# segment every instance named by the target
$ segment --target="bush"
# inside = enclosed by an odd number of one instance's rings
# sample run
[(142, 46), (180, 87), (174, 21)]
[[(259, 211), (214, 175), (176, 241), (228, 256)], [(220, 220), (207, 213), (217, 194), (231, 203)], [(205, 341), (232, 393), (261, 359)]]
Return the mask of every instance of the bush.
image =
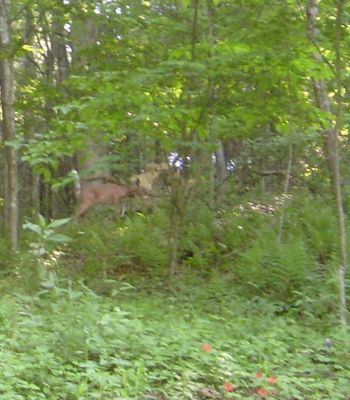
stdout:
[[(336, 268), (337, 248), (337, 225), (334, 211), (327, 200), (319, 197), (294, 195), (285, 204), (283, 210), (279, 201), (273, 198), (268, 199), (264, 202), (247, 202), (236, 208), (222, 213), (218, 231), (220, 247), (224, 249), (223, 260), (224, 269), (231, 271), (236, 281), (242, 285), (250, 296), (268, 296), (285, 309), (319, 316), (328, 314), (337, 310), (337, 283), (333, 275)], [(280, 241), (278, 240), (280, 223), (280, 217), (282, 210), (284, 214), (283, 234)], [(328, 297), (323, 294), (328, 291)]]
[(167, 254), (166, 219), (162, 212), (156, 212), (147, 216), (140, 214), (131, 219), (127, 219), (123, 225), (117, 229), (117, 244), (118, 252), (129, 259), (130, 263), (134, 269), (158, 270), (166, 267), (168, 258)]
[(69, 274), (75, 273), (80, 274), (84, 274), (87, 279), (98, 278), (105, 277), (109, 270), (118, 265), (118, 255), (116, 242), (117, 232), (117, 226), (115, 221), (108, 219), (104, 219), (92, 221), (89, 219), (79, 221), (79, 224), (71, 224), (66, 231), (69, 236), (74, 238), (67, 248), (67, 253), (64, 259), (67, 270)]
[(279, 299), (287, 300), (293, 297), (294, 292), (303, 288), (309, 283), (315, 270), (315, 262), (312, 257), (305, 247), (301, 239), (279, 245), (276, 243), (277, 239), (276, 234), (270, 231), (261, 236), (264, 238), (259, 238), (254, 241), (249, 249), (242, 253), (239, 262), (234, 270), (241, 281), (263, 292), (274, 296)]
[(295, 197), (291, 206), (287, 211), (286, 226), (287, 234), (292, 238), (298, 236), (302, 239), (308, 249), (313, 255), (320, 265), (327, 266), (331, 261), (337, 251), (338, 245), (338, 234), (337, 221), (335, 211), (335, 206), (331, 207), (334, 201), (330, 198), (323, 198), (316, 196), (302, 196), (300, 195)]

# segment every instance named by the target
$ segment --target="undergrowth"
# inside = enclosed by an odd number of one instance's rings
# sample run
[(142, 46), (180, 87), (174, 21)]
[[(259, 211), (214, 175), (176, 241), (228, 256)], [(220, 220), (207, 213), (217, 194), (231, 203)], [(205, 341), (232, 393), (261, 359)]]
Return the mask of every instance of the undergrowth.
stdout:
[[(337, 226), (334, 211), (326, 199), (315, 196), (292, 195), (286, 199), (270, 195), (263, 201), (255, 201), (248, 199), (233, 207), (213, 212), (201, 201), (190, 203), (181, 232), (178, 259), (178, 271), (180, 275), (189, 271), (197, 271), (201, 277), (215, 272), (232, 275), (235, 286), (243, 287), (248, 295), (268, 297), (272, 301), (279, 304), (281, 309), (321, 317), (330, 313), (337, 313), (338, 303), (337, 261), (338, 256), (337, 241)], [(122, 220), (86, 220), (77, 225), (71, 224), (67, 235), (75, 238), (66, 251), (65, 264), (70, 273), (83, 274), (88, 281), (97, 277), (103, 278), (108, 277), (137, 275), (165, 278), (168, 274), (168, 240), (170, 228), (166, 208), (159, 208), (148, 214), (137, 213)], [(283, 213), (283, 225), (279, 225)]]
[(241, 399), (272, 398), (285, 399), (346, 399), (348, 395), (348, 382), (350, 378), (349, 357), (349, 345), (338, 330), (319, 332), (289, 317), (276, 317), (271, 303), (251, 301), (233, 290), (230, 283), (217, 276), (205, 281), (192, 276), (197, 285), (192, 287), (180, 282), (169, 291), (148, 285), (147, 291), (118, 281), (108, 282), (111, 288), (109, 296), (99, 296), (81, 283), (60, 282), (59, 287), (29, 295), (24, 292), (5, 296), (0, 301), (0, 366), (0, 398), (12, 400), (65, 399), (73, 400), (92, 399), (199, 399), (210, 393), (218, 399)]
[[(278, 197), (261, 202), (247, 201), (234, 207), (212, 212), (201, 202), (191, 204), (183, 224), (179, 246), (179, 267), (175, 279), (169, 281), (167, 245), (170, 226), (166, 211), (158, 209), (149, 214), (137, 213), (123, 220), (89, 219), (66, 225), (63, 230), (73, 241), (49, 248), (42, 260), (51, 279), (39, 283), (31, 272), (36, 261), (26, 253), (17, 255), (12, 270), (3, 265), (2, 296), (0, 303), (0, 399), (18, 399), (87, 400), (98, 399), (181, 400), (214, 399), (349, 400), (348, 385), (350, 377), (350, 351), (348, 338), (338, 327), (338, 318), (336, 222), (332, 209), (321, 198), (290, 197), (284, 205)], [(36, 239), (29, 235), (26, 239), (29, 246)], [(280, 223), (283, 214), (282, 231)]]

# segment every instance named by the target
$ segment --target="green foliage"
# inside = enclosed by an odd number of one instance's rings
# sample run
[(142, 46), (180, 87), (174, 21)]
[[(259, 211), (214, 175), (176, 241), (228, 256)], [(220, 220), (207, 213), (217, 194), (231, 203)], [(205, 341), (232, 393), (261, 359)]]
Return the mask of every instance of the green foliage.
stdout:
[[(110, 221), (103, 217), (103, 223), (93, 224), (91, 220), (81, 223), (77, 241), (69, 249), (77, 258), (78, 264), (83, 259), (85, 272), (92, 275), (99, 272), (110, 273), (120, 270), (132, 273), (139, 270), (157, 271), (161, 274), (167, 273), (168, 261), (168, 251), (169, 219), (165, 205), (161, 208), (157, 208), (151, 213), (137, 213), (119, 221)], [(180, 262), (187, 268), (193, 267), (210, 270), (216, 267), (220, 259), (220, 251), (215, 240), (216, 228), (212, 212), (208, 207), (196, 202), (189, 207), (188, 214), (181, 232), (179, 254)], [(73, 230), (70, 235), (77, 235)]]
[(77, 233), (77, 227), (71, 227), (70, 234), (76, 236), (76, 240), (71, 244), (69, 249), (71, 256), (66, 261), (67, 265), (72, 264), (69, 268), (79, 272), (83, 271), (89, 277), (113, 275), (119, 271), (132, 274), (139, 270), (165, 270), (167, 263), (166, 216), (161, 212), (150, 215), (144, 215), (138, 212), (130, 218), (128, 217), (118, 220), (110, 218), (110, 213), (99, 216), (100, 220), (95, 224), (89, 219), (80, 222)]
[[(327, 199), (309, 194), (298, 195), (293, 193), (283, 206), (279, 198), (266, 198), (264, 202), (242, 201), (240, 206), (222, 213), (217, 224), (216, 235), (217, 247), (221, 249), (218, 265), (233, 276), (237, 284), (244, 287), (251, 296), (266, 296), (275, 302), (277, 312), (296, 313), (314, 317), (315, 321), (329, 313), (337, 313), (338, 278), (336, 273), (337, 245), (337, 226), (334, 211)], [(281, 212), (285, 213), (282, 234), (280, 228)]]
[(0, 269), (1, 271), (6, 273), (11, 267), (14, 260), (13, 259), (13, 255), (11, 251), (11, 247), (9, 241), (2, 238), (2, 240), (0, 240), (0, 253), (2, 256), (0, 260)]
[(272, 231), (263, 231), (259, 233), (261, 236), (252, 242), (250, 248), (241, 254), (240, 260), (235, 270), (240, 280), (261, 292), (264, 292), (281, 299), (287, 300), (292, 298), (295, 291), (305, 287), (311, 280), (315, 271), (315, 261), (312, 256), (307, 250), (302, 239), (295, 238), (290, 242), (284, 243), (280, 245), (277, 244), (277, 235)]
[(57, 169), (64, 158), (72, 156), (79, 147), (73, 144), (77, 140), (73, 134), (69, 136), (69, 141), (63, 140), (59, 131), (51, 131), (44, 134), (38, 134), (25, 145), (22, 160), (27, 162), (37, 174), (43, 176), (48, 183), (52, 178), (52, 172)]
[[(29, 247), (31, 248), (30, 253), (32, 254), (34, 263), (37, 265), (40, 280), (42, 280), (47, 277), (47, 269), (54, 261), (52, 244), (55, 243), (55, 244), (59, 243), (63, 244), (72, 241), (70, 237), (64, 234), (56, 232), (58, 228), (68, 223), (71, 219), (69, 218), (57, 219), (50, 222), (45, 220), (44, 216), (39, 215), (37, 224), (28, 221), (23, 225), (23, 229), (27, 229), (34, 233), (36, 240), (30, 242)], [(53, 284), (53, 276), (49, 280)]]
[[(0, 381), (0, 399), (17, 399), (198, 399), (213, 389), (217, 398), (257, 399), (257, 390), (277, 390), (276, 399), (344, 399), (348, 397), (349, 345), (342, 335), (330, 329), (337, 311), (337, 221), (327, 187), (323, 132), (334, 116), (316, 108), (311, 82), (326, 79), (331, 102), (347, 90), (334, 90), (332, 65), (335, 61), (334, 40), (335, 5), (329, 1), (322, 2), (319, 21), (322, 34), (318, 45), (328, 63), (315, 62), (315, 47), (309, 40), (303, 7), (294, 2), (274, 2), (267, 7), (264, 1), (236, 2), (144, 1), (62, 2), (53, 10), (49, 1), (31, 2), (31, 13), (23, 1), (13, 2), (15, 41), (20, 51), (14, 52), (17, 81), (17, 123), (22, 139), (10, 142), (33, 171), (58, 188), (74, 181), (73, 175), (56, 180), (64, 160), (96, 143), (105, 154), (92, 169), (102, 175), (107, 170), (129, 177), (149, 161), (164, 159), (173, 151), (200, 168), (193, 182), (198, 184), (184, 211), (174, 197), (166, 199), (152, 215), (138, 213), (118, 222), (105, 214), (65, 228), (75, 240), (64, 249), (65, 275), (81, 277), (98, 291), (100, 297), (83, 285), (60, 281), (56, 247), (70, 238), (55, 231), (68, 220), (24, 224), (36, 239), (30, 239), (31, 259), (45, 275), (45, 290), (33, 296), (8, 294), (0, 300), (0, 363), (3, 375)], [(207, 166), (219, 139), (233, 168), (233, 176), (223, 184), (222, 199), (218, 198), (219, 211), (203, 205), (213, 202), (215, 187), (213, 165)], [(179, 236), (179, 273), (175, 282), (165, 282), (171, 224), (169, 205), (184, 215)], [(293, 144), (290, 199), (280, 202), (287, 166), (286, 158)], [(12, 259), (0, 243), (1, 264), (6, 270)], [(64, 50), (71, 48), (70, 66), (63, 72)], [(22, 31), (24, 26), (34, 33), (23, 47)], [(340, 65), (345, 65), (349, 46), (343, 45)], [(319, 196), (294, 192), (304, 185)], [(333, 348), (325, 346), (325, 333), (332, 337)], [(29, 64), (18, 56), (32, 51)], [(19, 256), (15, 266), (25, 264), (28, 259)], [(119, 282), (127, 280), (134, 282), (135, 289)], [(342, 145), (346, 146), (346, 130), (342, 129)], [(211, 344), (212, 351), (202, 351), (204, 343)], [(225, 382), (234, 385), (234, 392), (228, 391)]]
[[(330, 312), (337, 312), (337, 280), (334, 274), (336, 251), (336, 224), (332, 208), (323, 199), (312, 196), (299, 196), (293, 194), (284, 206), (279, 197), (267, 197), (264, 202), (248, 201), (230, 210), (221, 210), (216, 215), (202, 202), (195, 200), (189, 205), (180, 236), (179, 251), (180, 274), (196, 269), (204, 273), (222, 271), (232, 274), (238, 287), (243, 287), (251, 297), (260, 296), (268, 296), (276, 305), (276, 312), (300, 313), (308, 318), (313, 315), (317, 319)], [(77, 271), (82, 271), (89, 276), (108, 276), (123, 273), (134, 275), (139, 271), (147, 271), (153, 275), (157, 270), (160, 275), (167, 274), (168, 260), (168, 233), (169, 229), (166, 208), (156, 208), (152, 213), (137, 214), (117, 222), (106, 218), (102, 224), (93, 224), (88, 220), (78, 227), (85, 233), (70, 232), (78, 238), (70, 247), (69, 251), (73, 256), (66, 261)], [(281, 238), (279, 230), (282, 207), (284, 207), (284, 221)], [(232, 198), (232, 202), (237, 204), (239, 198)], [(319, 211), (316, 215), (315, 206)]]
[[(215, 224), (215, 218), (211, 209), (198, 199), (194, 199), (188, 207), (187, 213), (180, 242), (180, 258), (182, 253), (184, 257), (183, 263), (188, 267), (194, 267), (202, 270), (203, 271), (212, 270), (216, 268), (219, 262), (221, 262), (220, 249), (216, 240), (216, 236), (217, 228)], [(191, 256), (186, 257), (187, 253)]]
[(116, 221), (110, 218), (110, 214), (106, 217), (101, 215), (98, 221), (87, 218), (79, 222), (79, 226), (73, 225), (69, 226), (68, 234), (76, 239), (69, 244), (68, 254), (65, 260), (68, 271), (78, 273), (82, 273), (89, 278), (105, 276), (108, 271), (114, 269), (118, 264), (118, 255), (115, 238), (117, 234), (116, 231)]
[(334, 255), (337, 251), (337, 243), (336, 239), (338, 232), (336, 216), (332, 204), (333, 200), (326, 197), (316, 196), (307, 196), (304, 194), (298, 194), (293, 202), (292, 208), (288, 214), (288, 230), (290, 235), (301, 235), (305, 244), (314, 255), (322, 266), (330, 263)]
[[(348, 342), (340, 333), (328, 331), (326, 336), (289, 318), (275, 317), (269, 313), (269, 302), (254, 304), (232, 291), (232, 283), (221, 279), (205, 280), (192, 276), (194, 286), (188, 284), (177, 287), (176, 294), (170, 295), (148, 282), (145, 292), (114, 282), (115, 288), (112, 298), (98, 296), (81, 283), (60, 282), (60, 287), (42, 291), (33, 296), (22, 294), (3, 296), (0, 302), (0, 363), (3, 367), (1, 374), (0, 395), (2, 399), (62, 399), (79, 400), (129, 398), (142, 399), (153, 398), (194, 400), (209, 389), (220, 394), (221, 398), (255, 399), (258, 389), (276, 390), (279, 399), (288, 400), (310, 398), (320, 400), (346, 398), (350, 376)], [(228, 382), (235, 387), (231, 394), (225, 387)]]
[(28, 221), (23, 225), (23, 229), (28, 229), (35, 233), (37, 241), (29, 243), (29, 245), (34, 256), (41, 257), (45, 256), (49, 253), (48, 244), (52, 242), (57, 243), (65, 243), (70, 242), (71, 238), (63, 234), (55, 232), (58, 228), (68, 223), (71, 219), (69, 218), (59, 219), (48, 222), (45, 220), (43, 216), (39, 215), (38, 224), (32, 223)]
[(124, 225), (118, 229), (117, 238), (117, 246), (119, 253), (128, 258), (131, 266), (135, 266), (152, 270), (153, 269), (161, 270), (166, 268), (168, 259), (167, 252), (167, 220), (165, 214), (159, 211), (152, 215), (146, 216), (142, 214), (138, 214), (132, 219), (128, 219)]

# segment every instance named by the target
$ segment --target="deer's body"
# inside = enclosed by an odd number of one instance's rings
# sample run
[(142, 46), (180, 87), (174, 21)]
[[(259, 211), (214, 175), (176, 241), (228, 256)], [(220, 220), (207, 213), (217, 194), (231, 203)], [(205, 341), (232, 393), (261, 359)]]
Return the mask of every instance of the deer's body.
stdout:
[(125, 205), (123, 199), (135, 197), (143, 197), (147, 195), (146, 190), (137, 183), (136, 185), (130, 187), (109, 183), (105, 184), (94, 184), (84, 185), (79, 189), (80, 206), (76, 213), (76, 217), (80, 217), (96, 204), (101, 203), (113, 204), (116, 208), (121, 216), (123, 216), (125, 212)]

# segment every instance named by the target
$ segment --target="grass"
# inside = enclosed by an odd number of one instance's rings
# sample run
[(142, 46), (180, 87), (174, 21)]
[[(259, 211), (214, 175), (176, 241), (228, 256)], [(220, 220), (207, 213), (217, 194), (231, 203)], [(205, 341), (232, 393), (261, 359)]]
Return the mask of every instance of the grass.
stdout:
[(3, 281), (3, 295), (0, 307), (0, 399), (18, 400), (63, 399), (69, 400), (148, 399), (158, 400), (195, 399), (258, 399), (271, 398), (291, 400), (298, 399), (349, 399), (350, 361), (349, 343), (336, 326), (322, 331), (311, 321), (300, 320), (289, 314), (276, 316), (274, 305), (266, 301), (248, 298), (234, 289), (230, 280), (220, 276), (203, 279), (193, 276), (169, 289), (161, 286), (159, 281), (141, 280), (132, 286), (124, 282), (110, 280), (100, 284), (105, 286), (104, 295), (97, 294), (80, 282), (59, 281), (56, 287), (30, 294), (26, 291), (16, 293), (8, 287), (15, 282)]

